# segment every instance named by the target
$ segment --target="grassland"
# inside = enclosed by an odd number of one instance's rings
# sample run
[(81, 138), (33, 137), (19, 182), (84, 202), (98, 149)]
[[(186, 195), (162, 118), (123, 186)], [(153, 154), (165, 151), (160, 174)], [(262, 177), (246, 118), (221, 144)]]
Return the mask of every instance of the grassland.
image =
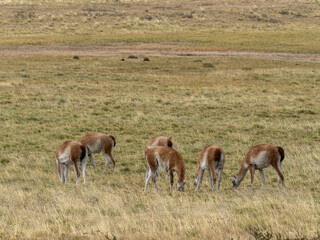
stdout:
[[(243, 56), (164, 56), (148, 55), (142, 51), (135, 59), (128, 59), (129, 54), (118, 52), (103, 55), (95, 54), (90, 50), (111, 46), (127, 49), (143, 44), (159, 49), (168, 44), (174, 49), (203, 49), (285, 52), (315, 54), (319, 53), (319, 27), (315, 24), (320, 15), (318, 2), (264, 2), (240, 1), (235, 3), (228, 1), (221, 2), (173, 1), (163, 4), (154, 1), (136, 2), (113, 1), (106, 3), (97, 0), (95, 4), (84, 1), (50, 1), (8, 1), (1, 3), (0, 52), (0, 238), (5, 239), (178, 239), (254, 239), (254, 232), (273, 233), (273, 237), (319, 239), (320, 213), (320, 159), (320, 126), (319, 117), (320, 63), (307, 61), (302, 62), (252, 58)], [(75, 185), (75, 172), (70, 171), (68, 185), (59, 184), (54, 164), (54, 152), (64, 140), (75, 140), (88, 132), (101, 132), (114, 135), (118, 141), (113, 153), (117, 163), (116, 171), (102, 172), (104, 161), (102, 155), (95, 155), (98, 172), (88, 165), (87, 185)], [(157, 135), (172, 136), (176, 148), (187, 162), (187, 192), (169, 192), (169, 183), (163, 178), (158, 181), (158, 193), (151, 187), (144, 193), (145, 162), (143, 158), (143, 148), (150, 137)], [(236, 192), (231, 187), (231, 174), (236, 173), (245, 154), (251, 146), (260, 143), (272, 143), (282, 146), (287, 154), (282, 167), (288, 188), (285, 192), (276, 188), (277, 178), (272, 168), (265, 170), (268, 188), (264, 188), (258, 175), (251, 191), (248, 175)], [(208, 173), (200, 192), (194, 193), (193, 177), (199, 152), (206, 144), (216, 144), (222, 147), (227, 155), (220, 192), (209, 192)], [(20, 56), (17, 49), (37, 49), (44, 50)], [(65, 50), (65, 54), (50, 54), (52, 48)], [(72, 49), (79, 49), (79, 60), (73, 59)], [(142, 62), (143, 57), (151, 58), (149, 62)]]
[(23, 44), (92, 44), (112, 44), (116, 42), (127, 43), (156, 43), (171, 42), (180, 44), (215, 46), (227, 50), (273, 51), (282, 52), (300, 52), (319, 53), (320, 28), (318, 23), (320, 16), (319, 3), (315, 1), (291, 1), (287, 2), (267, 1), (171, 1), (160, 3), (156, 1), (93, 1), (60, 1), (56, 0), (50, 1), (39, 1), (25, 0), (19, 1), (11, 0), (1, 4), (0, 15), (0, 47), (7, 46), (15, 46)]

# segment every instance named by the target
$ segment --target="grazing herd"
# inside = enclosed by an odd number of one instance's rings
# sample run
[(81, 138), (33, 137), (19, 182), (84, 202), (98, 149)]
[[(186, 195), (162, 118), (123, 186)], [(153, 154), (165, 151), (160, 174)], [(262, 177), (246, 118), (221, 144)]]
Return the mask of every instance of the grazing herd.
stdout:
[[(84, 135), (79, 141), (66, 141), (61, 145), (56, 153), (56, 165), (59, 178), (61, 182), (66, 183), (70, 166), (73, 163), (77, 177), (76, 182), (78, 184), (80, 176), (79, 166), (81, 162), (81, 167), (84, 184), (86, 181), (86, 166), (88, 157), (95, 170), (96, 168), (92, 153), (98, 153), (102, 151), (106, 162), (104, 168), (104, 172), (112, 161), (114, 171), (115, 169), (115, 161), (112, 154), (113, 147), (117, 146), (114, 136), (98, 133)], [(166, 170), (166, 180), (169, 173), (170, 181), (170, 192), (172, 189), (174, 180), (174, 172), (176, 172), (178, 177), (177, 186), (177, 191), (184, 191), (186, 167), (183, 159), (179, 152), (174, 149), (171, 139), (163, 136), (157, 136), (150, 139), (144, 150), (144, 154), (146, 162), (146, 168), (145, 191), (147, 190), (148, 184), (151, 179), (157, 192), (157, 174), (160, 178), (160, 170)], [(266, 185), (264, 173), (263, 169), (271, 165), (275, 169), (278, 179), (278, 188), (281, 182), (284, 190), (285, 189), (284, 178), (281, 169), (282, 162), (284, 158), (284, 151), (282, 147), (269, 144), (262, 144), (253, 147), (249, 150), (242, 162), (240, 169), (237, 175), (233, 175), (232, 183), (234, 188), (238, 187), (245, 176), (247, 171), (250, 170), (251, 176), (251, 188), (253, 188), (253, 183), (255, 170), (259, 170), (264, 185)], [(225, 154), (221, 148), (213, 145), (210, 145), (203, 148), (199, 156), (197, 173), (195, 177), (195, 181), (196, 191), (200, 188), (205, 170), (209, 170), (209, 175), (211, 190), (214, 191), (216, 186), (217, 179), (218, 183), (217, 189), (220, 189), (221, 178), (225, 160)]]

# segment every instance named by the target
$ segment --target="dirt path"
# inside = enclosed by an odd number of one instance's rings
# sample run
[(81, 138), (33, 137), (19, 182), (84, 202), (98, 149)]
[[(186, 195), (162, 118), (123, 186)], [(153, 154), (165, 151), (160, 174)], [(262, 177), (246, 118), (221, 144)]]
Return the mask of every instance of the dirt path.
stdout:
[(45, 56), (68, 56), (72, 55), (85, 56), (99, 56), (120, 55), (126, 58), (127, 56), (132, 55), (155, 56), (186, 57), (239, 57), (255, 59), (277, 60), (295, 62), (309, 62), (320, 63), (320, 54), (300, 53), (261, 52), (237, 51), (215, 50), (215, 48), (205, 47), (182, 46), (176, 45), (150, 44), (128, 45), (116, 44), (118, 45), (106, 46), (99, 46), (95, 45), (85, 46), (59, 46), (55, 45), (35, 46), (24, 46), (5, 48), (0, 49), (0, 58), (8, 57), (12, 57)]

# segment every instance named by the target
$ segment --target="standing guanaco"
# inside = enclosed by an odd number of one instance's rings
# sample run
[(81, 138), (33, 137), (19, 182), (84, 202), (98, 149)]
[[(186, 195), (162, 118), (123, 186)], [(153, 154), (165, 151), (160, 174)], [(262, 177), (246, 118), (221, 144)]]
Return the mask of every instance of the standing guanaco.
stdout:
[(245, 176), (248, 169), (250, 169), (251, 177), (251, 188), (253, 188), (254, 173), (257, 168), (260, 173), (263, 182), (266, 187), (265, 177), (263, 169), (271, 165), (275, 170), (277, 174), (278, 180), (278, 189), (281, 181), (284, 189), (285, 189), (284, 177), (281, 171), (281, 166), (285, 156), (284, 151), (282, 147), (269, 144), (262, 144), (252, 147), (246, 155), (242, 162), (239, 172), (237, 176), (233, 175), (233, 187), (236, 188), (238, 187)]
[(115, 161), (112, 154), (113, 147), (117, 146), (116, 145), (116, 141), (115, 139), (112, 135), (108, 135), (100, 133), (94, 133), (92, 134), (87, 134), (80, 139), (79, 142), (86, 146), (88, 150), (88, 154), (90, 161), (96, 171), (96, 168), (94, 160), (92, 156), (92, 153), (98, 153), (102, 150), (103, 151), (106, 163), (104, 169), (105, 172), (110, 162), (114, 163), (113, 164), (113, 170), (115, 170)]
[(184, 187), (187, 182), (184, 182), (185, 178), (185, 163), (182, 157), (175, 149), (165, 146), (158, 146), (147, 150), (146, 154), (147, 170), (147, 176), (145, 184), (145, 192), (147, 189), (148, 183), (151, 177), (152, 178), (154, 185), (156, 191), (157, 191), (156, 180), (156, 175), (159, 167), (162, 167), (169, 171), (170, 175), (170, 191), (172, 191), (173, 181), (173, 176), (174, 178), (173, 171), (177, 172), (178, 177), (177, 190), (180, 191), (184, 191)]
[(218, 169), (218, 191), (220, 188), (221, 177), (224, 165), (225, 159), (225, 155), (222, 149), (221, 148), (216, 146), (210, 145), (211, 146), (204, 147), (201, 152), (198, 161), (198, 170), (195, 179), (196, 192), (199, 189), (202, 183), (204, 171), (207, 169), (209, 172), (209, 174), (210, 184), (213, 192), (216, 184), (216, 176), (215, 169)]
[(56, 153), (56, 165), (59, 178), (61, 182), (66, 183), (67, 183), (68, 174), (71, 163), (72, 165), (73, 163), (77, 174), (76, 184), (78, 184), (80, 175), (79, 166), (80, 161), (81, 163), (81, 169), (82, 169), (84, 184), (86, 181), (86, 171), (87, 155), (87, 151), (86, 147), (82, 144), (78, 142), (72, 141), (65, 141), (59, 148)]
[[(170, 138), (163, 136), (156, 136), (152, 138), (151, 138), (147, 144), (144, 150), (144, 155), (146, 154), (147, 150), (156, 146), (167, 146), (173, 148), (173, 144)], [(159, 179), (160, 177), (160, 168), (159, 171), (157, 172)], [(166, 170), (166, 178), (167, 180), (168, 173)], [(147, 174), (148, 174), (147, 172), (146, 176), (147, 178)]]

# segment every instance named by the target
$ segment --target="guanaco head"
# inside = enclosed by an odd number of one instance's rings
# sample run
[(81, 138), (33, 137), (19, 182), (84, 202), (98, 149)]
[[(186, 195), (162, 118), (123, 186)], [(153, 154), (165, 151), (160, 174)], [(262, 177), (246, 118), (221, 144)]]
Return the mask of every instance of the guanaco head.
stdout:
[(239, 186), (240, 182), (236, 179), (238, 178), (233, 174), (232, 173), (233, 178), (232, 182), (233, 184), (233, 188), (235, 189)]
[(182, 182), (182, 183), (178, 180), (177, 186), (177, 190), (180, 191), (184, 192), (184, 185), (185, 187), (186, 182)]

